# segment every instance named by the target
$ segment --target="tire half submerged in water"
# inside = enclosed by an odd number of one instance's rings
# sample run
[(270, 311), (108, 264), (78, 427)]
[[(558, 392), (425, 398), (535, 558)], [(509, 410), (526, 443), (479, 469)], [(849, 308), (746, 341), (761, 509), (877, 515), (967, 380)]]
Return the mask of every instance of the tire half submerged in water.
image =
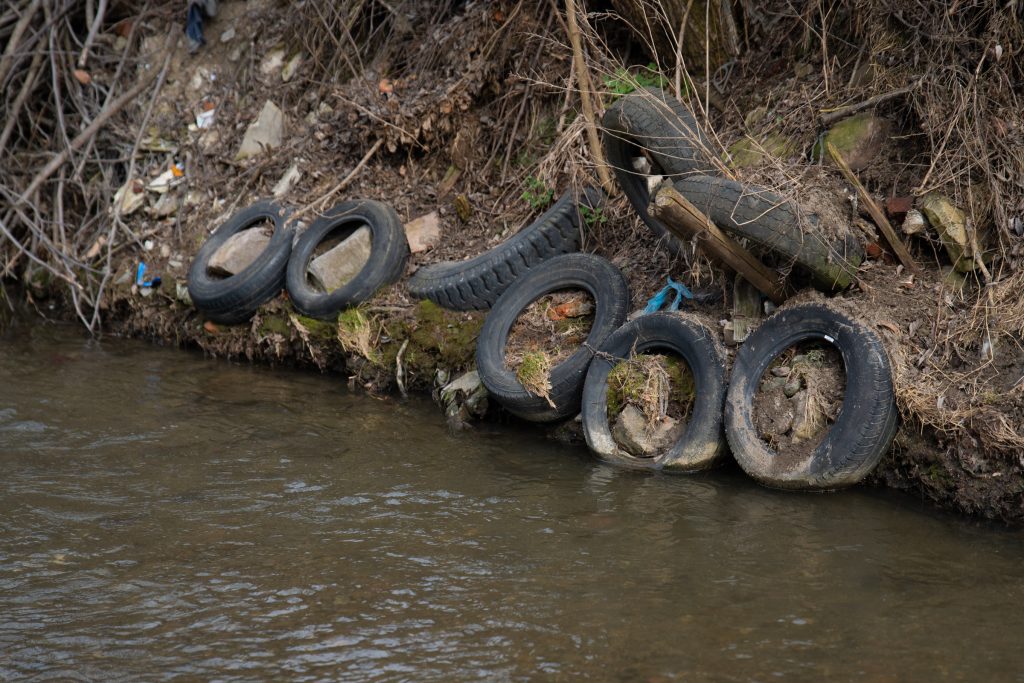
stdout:
[[(595, 255), (577, 253), (555, 257), (532, 269), (522, 276), (503, 293), (487, 317), (478, 339), (476, 361), (480, 379), (492, 397), (510, 412), (526, 420), (537, 422), (552, 422), (574, 416), (579, 410), (583, 383), (594, 352), (625, 320), (630, 302), (628, 286), (622, 273), (609, 262)], [(573, 354), (550, 370), (550, 401), (525, 388), (505, 362), (506, 348), (511, 328), (521, 313), (533, 302), (550, 293), (568, 289), (584, 289), (594, 300), (594, 320), (586, 340)]]
[[(232, 216), (214, 231), (198, 251), (189, 271), (188, 290), (194, 304), (210, 321), (223, 324), (237, 324), (248, 320), (259, 306), (275, 297), (284, 287), (286, 269), (291, 251), (294, 231), (290, 223), (291, 211), (270, 200), (264, 200), (255, 203)], [(220, 279), (211, 277), (207, 271), (210, 259), (230, 237), (263, 221), (271, 221), (274, 227), (272, 237), (264, 250), (251, 264), (232, 276)]]
[(446, 309), (462, 311), (488, 309), (514, 281), (532, 268), (557, 255), (578, 251), (580, 247), (580, 207), (596, 210), (604, 204), (604, 194), (600, 189), (587, 186), (578, 195), (573, 191), (567, 192), (550, 208), (535, 221), (495, 248), (467, 261), (445, 262), (427, 265), (417, 270), (408, 282), (408, 290), (414, 297), (428, 299)]
[[(718, 464), (726, 451), (722, 410), (726, 392), (725, 353), (712, 331), (696, 319), (680, 313), (658, 312), (641, 316), (624, 325), (608, 338), (590, 365), (585, 382), (582, 401), (583, 430), (588, 445), (593, 452), (606, 461), (632, 468), (655, 469), (683, 472), (704, 470)], [(695, 399), (692, 413), (681, 436), (667, 451), (649, 458), (636, 457), (621, 449), (613, 438), (608, 416), (608, 377), (618, 362), (646, 352), (667, 351), (678, 355), (685, 361), (693, 377)]]
[[(736, 354), (725, 406), (726, 435), (735, 459), (746, 472), (763, 484), (778, 488), (816, 490), (836, 489), (857, 483), (871, 471), (888, 450), (896, 432), (898, 416), (889, 360), (881, 341), (870, 329), (845, 314), (819, 303), (808, 303), (781, 309), (751, 334)], [(805, 340), (823, 340), (833, 345), (842, 356), (846, 377), (846, 389), (839, 415), (820, 443), (809, 456), (797, 462), (779, 455), (760, 438), (753, 421), (753, 401), (763, 375), (773, 360), (791, 346)]]

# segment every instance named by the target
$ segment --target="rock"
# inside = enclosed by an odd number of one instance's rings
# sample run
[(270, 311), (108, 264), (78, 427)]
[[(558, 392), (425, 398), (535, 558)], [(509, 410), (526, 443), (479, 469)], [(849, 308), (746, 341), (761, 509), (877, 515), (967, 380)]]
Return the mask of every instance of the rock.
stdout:
[(853, 171), (858, 171), (867, 167), (880, 151), (885, 140), (889, 125), (885, 120), (869, 114), (861, 114), (844, 119), (831, 128), (816, 147), (814, 156), (823, 158), (830, 163), (835, 163), (826, 151), (826, 143), (831, 143), (842, 156)]
[(281, 71), (281, 77), (283, 82), (288, 82), (292, 80), (302, 62), (302, 57), (301, 53), (295, 53), (284, 65)]
[(227, 43), (231, 41), (236, 35), (235, 27), (231, 27), (221, 33), (220, 38), (220, 43)]
[(292, 164), (284, 174), (275, 186), (272, 191), (273, 196), (278, 199), (284, 197), (292, 188), (295, 183), (301, 178), (302, 174), (298, 168), (297, 164)]
[(821, 409), (818, 401), (812, 401), (808, 390), (803, 390), (793, 397), (795, 415), (792, 425), (792, 435), (794, 443), (809, 439), (816, 435), (821, 427), (825, 425), (825, 416)]
[(904, 234), (909, 235), (916, 235), (924, 233), (926, 226), (926, 222), (922, 213), (916, 209), (911, 209), (907, 212), (901, 228)]
[(483, 417), (486, 413), (488, 408), (488, 393), (481, 381), (477, 371), (470, 371), (443, 386), (440, 392), (441, 401), (450, 427), (454, 430), (466, 429), (470, 419)]
[(801, 381), (800, 377), (795, 377), (788, 381), (783, 388), (784, 395), (788, 398), (794, 397), (801, 389)]
[(883, 253), (881, 246), (876, 242), (870, 242), (865, 245), (865, 253), (868, 258), (873, 259), (877, 259), (881, 257)]
[(913, 205), (913, 196), (896, 196), (888, 198), (885, 202), (885, 210), (889, 217), (896, 218), (909, 212)]
[(791, 368), (786, 366), (780, 366), (772, 369), (770, 373), (776, 377), (783, 378), (788, 377), (791, 373)]
[(213, 255), (210, 259), (207, 269), (211, 273), (224, 276), (231, 276), (240, 272), (250, 265), (263, 252), (272, 237), (269, 232), (260, 228), (252, 228), (235, 234), (228, 239)]
[(438, 212), (434, 211), (412, 220), (404, 226), (411, 253), (418, 253), (426, 251), (435, 246), (440, 241), (441, 233), (440, 221)]
[(116, 214), (122, 216), (126, 216), (133, 213), (144, 204), (145, 198), (144, 185), (140, 180), (134, 179), (130, 179), (123, 184), (116, 192), (113, 199), (113, 208)]
[(945, 196), (935, 191), (923, 196), (919, 203), (921, 211), (938, 234), (956, 270), (962, 273), (973, 271), (976, 267), (974, 255), (968, 232), (967, 219), (963, 211), (957, 207)]
[(773, 158), (785, 158), (795, 153), (799, 147), (792, 139), (782, 135), (774, 134), (769, 134), (759, 141), (747, 136), (734, 143), (728, 150), (731, 157), (731, 168), (757, 167), (767, 160)]
[(161, 195), (157, 202), (150, 208), (150, 213), (153, 217), (160, 218), (165, 218), (176, 213), (179, 206), (179, 198), (176, 193), (169, 192)]
[(650, 426), (641, 410), (630, 404), (625, 407), (616, 420), (611, 432), (615, 440), (622, 449), (637, 457), (649, 457), (668, 448), (680, 438), (686, 426), (668, 416), (662, 421)]
[(280, 46), (274, 48), (267, 52), (260, 64), (260, 71), (263, 76), (271, 76), (283, 67), (286, 54), (284, 46)]
[(256, 121), (247, 129), (240, 147), (235, 156), (236, 160), (246, 159), (260, 154), (266, 149), (272, 149), (280, 146), (283, 138), (284, 124), (284, 116), (280, 109), (272, 102), (267, 100)]
[(956, 292), (961, 292), (965, 286), (967, 281), (966, 276), (955, 268), (950, 268), (943, 273), (942, 284), (946, 288)]
[(187, 285), (181, 282), (177, 282), (175, 286), (175, 294), (177, 299), (182, 303), (188, 306), (192, 306), (193, 304)]
[(370, 229), (364, 226), (359, 228), (336, 246), (313, 260), (309, 267), (309, 273), (315, 284), (327, 292), (333, 291), (347, 283), (361, 271), (370, 255), (372, 241)]

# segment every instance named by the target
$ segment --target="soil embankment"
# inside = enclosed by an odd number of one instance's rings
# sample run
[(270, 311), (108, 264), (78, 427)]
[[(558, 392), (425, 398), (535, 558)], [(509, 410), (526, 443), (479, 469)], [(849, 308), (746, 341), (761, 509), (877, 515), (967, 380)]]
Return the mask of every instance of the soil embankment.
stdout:
[[(260, 309), (247, 325), (209, 324), (187, 301), (185, 281), (191, 259), (208, 234), (231, 214), (262, 197), (275, 196), (309, 220), (343, 199), (362, 197), (389, 202), (405, 223), (436, 212), (441, 238), (411, 258), (406, 277), (425, 264), (473, 257), (506, 239), (570, 187), (596, 182), (563, 14), (546, 3), (440, 3), (430, 12), (409, 2), (381, 10), (354, 3), (285, 4), (235, 0), (204, 24), (206, 44), (190, 55), (178, 3), (117, 7), (100, 23), (84, 66), (56, 64), (63, 96), (36, 122), (12, 100), (3, 109), (12, 131), (1, 138), (25, 169), (6, 168), (2, 277), (19, 280), (28, 299), (41, 313), (74, 316), (92, 329), (194, 346), (212, 355), (337, 372), (370, 391), (430, 390), (472, 368), (475, 340), (485, 314), (453, 312), (412, 298), (401, 282), (329, 323), (300, 316), (283, 295)], [(690, 76), (661, 50), (655, 57), (619, 20), (599, 12), (580, 18), (598, 114), (636, 86), (658, 86), (679, 93), (711, 140), (722, 175), (768, 189), (818, 215), (818, 231), (848, 224), (867, 254), (852, 286), (832, 300), (874, 329), (890, 353), (903, 426), (872, 479), (971, 514), (1020, 522), (1024, 517), (1024, 413), (1023, 194), (1019, 106), (1020, 60), (1012, 61), (1021, 21), (1005, 23), (996, 11), (954, 7), (947, 16), (882, 12), (870, 2), (847, 2), (824, 13), (815, 4), (798, 14), (789, 3), (739, 3), (740, 53)], [(688, 245), (673, 251), (651, 233), (620, 195), (582, 226), (582, 249), (605, 257), (625, 273), (636, 310), (671, 276), (692, 286), (720, 290), (722, 303), (696, 306), (708, 320), (731, 321), (732, 278)], [(841, 150), (854, 176), (908, 245), (920, 272), (909, 272), (887, 246), (864, 199), (830, 160), (828, 146)], [(9, 93), (44, 73), (30, 58), (0, 62)], [(46, 174), (31, 163), (40, 148), (65, 159)], [(768, 264), (809, 290), (798, 271), (761, 250)], [(78, 140), (73, 125), (84, 130), (109, 111), (103, 134)], [(157, 289), (136, 286), (139, 263), (163, 281)], [(62, 8), (67, 26), (91, 26), (97, 20)], [(253, 147), (250, 131), (258, 121), (266, 135)], [(54, 39), (72, 42), (82, 37), (66, 28)], [(122, 108), (110, 109), (123, 93), (134, 93)], [(10, 41), (16, 17), (0, 27)], [(32, 84), (25, 99), (41, 97)]]

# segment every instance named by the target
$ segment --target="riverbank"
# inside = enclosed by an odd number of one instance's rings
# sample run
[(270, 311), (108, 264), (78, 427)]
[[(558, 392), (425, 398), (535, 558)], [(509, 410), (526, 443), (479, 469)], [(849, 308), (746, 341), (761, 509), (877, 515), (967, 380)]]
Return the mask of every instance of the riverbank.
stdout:
[[(388, 23), (387, 39), (352, 60), (329, 48), (325, 33), (302, 35), (302, 24), (330, 28), (331, 23), (269, 2), (228, 2), (206, 27), (207, 44), (192, 56), (176, 31), (174, 13), (138, 21), (129, 39), (111, 30), (108, 49), (124, 38), (137, 47), (137, 77), (151, 79), (155, 89), (118, 118), (119, 141), (105, 146), (133, 160), (103, 183), (122, 194), (92, 211), (64, 244), (93, 269), (77, 271), (94, 287), (91, 300), (30, 260), (12, 255), (26, 295), (42, 313), (102, 323), (101, 331), (197, 348), (213, 356), (284, 366), (315, 367), (372, 392), (431, 391), (472, 368), (475, 341), (484, 313), (455, 313), (412, 299), (401, 282), (332, 324), (301, 317), (283, 296), (260, 309), (248, 325), (224, 327), (209, 323), (189, 305), (184, 284), (191, 258), (210, 231), (247, 203), (272, 194), (310, 216), (345, 198), (370, 197), (391, 203), (405, 223), (436, 211), (442, 234), (433, 248), (413, 255), (406, 275), (425, 264), (474, 256), (507, 238), (567, 188), (596, 180), (559, 14), (523, 11), (522, 5), (469, 5), (422, 18), (427, 29)], [(725, 73), (703, 83), (662, 66), (624, 68), (647, 60), (613, 27), (594, 16), (588, 55), (605, 104), (638, 83), (678, 88), (703, 125), (716, 135), (726, 172), (789, 197), (826, 197), (869, 247), (855, 286), (833, 299), (873, 327), (891, 355), (902, 423), (896, 442), (870, 480), (969, 514), (1014, 522), (1024, 520), (1022, 345), (1019, 286), (1021, 247), (1008, 210), (1018, 198), (995, 180), (964, 184), (949, 156), (935, 162), (939, 122), (921, 116), (940, 76), (912, 96), (891, 95), (915, 75), (904, 53), (873, 47), (863, 55), (837, 40), (824, 56), (806, 46), (751, 47)], [(886, 250), (843, 175), (822, 160), (820, 137), (840, 124), (823, 125), (822, 113), (879, 95), (885, 95), (864, 125), (869, 134), (856, 144), (856, 173), (897, 225), (928, 191), (942, 190), (991, 236), (982, 268), (951, 275), (953, 260), (937, 233), (904, 234), (924, 272), (911, 277)], [(732, 279), (693, 249), (673, 258), (620, 195), (583, 230), (583, 249), (603, 256), (624, 271), (635, 311), (671, 276), (694, 287), (719, 288), (728, 303)], [(238, 158), (244, 137), (269, 102), (282, 114), (276, 143), (250, 158)], [(138, 263), (163, 280), (157, 289), (135, 286)], [(711, 320), (730, 320), (731, 309), (716, 304), (698, 309)], [(89, 72), (98, 83), (114, 77), (112, 65)], [(992, 115), (1007, 126), (1006, 139), (1022, 135), (1017, 123)], [(968, 144), (959, 133), (947, 146)]]

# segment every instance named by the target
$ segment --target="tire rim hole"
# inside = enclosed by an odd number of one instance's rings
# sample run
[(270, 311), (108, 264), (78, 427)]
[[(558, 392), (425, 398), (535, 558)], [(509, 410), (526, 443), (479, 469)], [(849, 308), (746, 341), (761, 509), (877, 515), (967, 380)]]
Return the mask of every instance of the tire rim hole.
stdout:
[(668, 450), (684, 436), (696, 399), (695, 381), (690, 367), (680, 355), (665, 349), (633, 355), (614, 364), (607, 381), (607, 417), (617, 446), (632, 456), (640, 458), (654, 458)]
[(795, 465), (806, 461), (822, 442), (840, 414), (846, 389), (846, 373), (842, 357), (837, 348), (823, 339), (799, 342), (788, 348), (772, 360), (760, 379), (753, 400), (752, 420), (759, 438), (781, 458)]
[(372, 234), (368, 225), (361, 222), (345, 222), (330, 230), (313, 249), (306, 271), (306, 283), (314, 290), (328, 295), (346, 285), (357, 277), (369, 260), (372, 241)]
[(529, 304), (517, 317), (511, 326), (505, 348), (505, 365), (530, 392), (543, 397), (550, 391), (549, 377), (552, 369), (575, 353), (587, 339), (593, 326), (596, 308), (596, 302), (589, 292), (581, 289), (564, 289), (545, 294)]
[(226, 240), (211, 256), (207, 265), (207, 274), (211, 279), (218, 280), (226, 279), (239, 273), (250, 266), (268, 246), (274, 233), (275, 225), (273, 220), (266, 218), (260, 220), (243, 230), (238, 231)]

